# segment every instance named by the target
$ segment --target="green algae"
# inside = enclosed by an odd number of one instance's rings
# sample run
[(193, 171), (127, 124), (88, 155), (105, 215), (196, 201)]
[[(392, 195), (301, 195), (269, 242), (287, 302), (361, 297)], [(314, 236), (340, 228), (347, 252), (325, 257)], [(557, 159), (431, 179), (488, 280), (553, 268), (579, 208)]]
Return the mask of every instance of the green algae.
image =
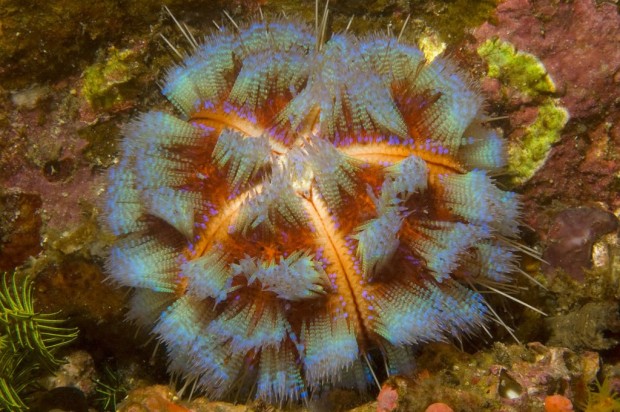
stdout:
[(509, 86), (519, 90), (522, 93), (531, 97), (536, 97), (541, 95), (554, 93), (556, 89), (554, 83), (548, 74), (542, 62), (533, 55), (522, 51), (518, 51), (511, 43), (503, 41), (497, 38), (486, 40), (478, 49), (478, 54), (488, 63), (488, 76), (499, 79), (503, 85)]
[(510, 142), (508, 150), (508, 165), (513, 183), (518, 184), (525, 182), (545, 163), (552, 145), (560, 139), (562, 130), (566, 124), (569, 118), (568, 112), (565, 108), (558, 105), (556, 99), (546, 99), (538, 109), (538, 114), (534, 122), (526, 128), (524, 136), (517, 141)]
[(544, 165), (553, 144), (559, 140), (563, 129), (569, 119), (569, 113), (554, 96), (556, 89), (554, 82), (541, 61), (531, 54), (518, 50), (510, 43), (497, 38), (486, 40), (478, 49), (478, 53), (488, 65), (488, 72), (486, 76), (498, 79), (503, 89), (515, 90), (524, 97), (537, 103), (538, 112), (534, 121), (526, 127), (523, 135), (519, 138), (509, 142), (509, 148), (508, 171), (513, 185), (519, 185), (530, 179), (538, 169)]
[(108, 50), (108, 55), (105, 60), (94, 64), (88, 67), (84, 72), (84, 81), (82, 91), (84, 96), (92, 107), (97, 110), (110, 110), (115, 106), (134, 96), (137, 91), (135, 87), (132, 87), (132, 83), (138, 74), (143, 70), (138, 61), (138, 53), (130, 49), (119, 50), (113, 47)]

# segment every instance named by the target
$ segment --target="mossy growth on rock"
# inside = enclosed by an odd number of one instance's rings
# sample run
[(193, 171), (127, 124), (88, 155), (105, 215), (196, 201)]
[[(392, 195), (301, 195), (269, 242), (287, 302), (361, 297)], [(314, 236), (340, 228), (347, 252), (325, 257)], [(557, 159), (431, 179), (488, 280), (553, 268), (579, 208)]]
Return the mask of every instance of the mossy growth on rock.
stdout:
[(519, 184), (529, 179), (545, 162), (552, 145), (560, 139), (562, 130), (569, 118), (568, 112), (564, 107), (558, 106), (552, 98), (544, 101), (538, 109), (538, 113), (534, 122), (527, 127), (522, 138), (517, 141), (510, 142), (509, 149), (508, 167), (513, 177), (513, 183)]
[(478, 54), (485, 60), (488, 65), (488, 76), (499, 79), (503, 84), (515, 88), (527, 96), (534, 97), (544, 94), (554, 93), (556, 89), (553, 80), (552, 80), (542, 62), (533, 55), (522, 51), (518, 51), (511, 43), (496, 38), (486, 40), (477, 50)]
[(142, 69), (138, 61), (139, 53), (131, 49), (127, 49), (119, 50), (112, 47), (108, 49), (107, 56), (104, 60), (89, 66), (84, 72), (84, 80), (82, 89), (82, 93), (93, 109), (98, 110), (110, 110), (115, 106), (121, 104), (126, 100), (132, 98), (137, 92), (136, 87), (131, 86), (134, 80)]
[(553, 144), (559, 140), (563, 129), (570, 117), (568, 112), (554, 96), (556, 89), (555, 85), (542, 62), (533, 55), (516, 49), (512, 44), (497, 38), (486, 40), (478, 49), (478, 53), (488, 64), (488, 76), (499, 80), (502, 88), (508, 88), (515, 91), (527, 99), (537, 103), (538, 112), (534, 121), (526, 127), (522, 136), (509, 142), (508, 172), (512, 177), (512, 184), (516, 185), (521, 184), (530, 179), (538, 169), (544, 165)]

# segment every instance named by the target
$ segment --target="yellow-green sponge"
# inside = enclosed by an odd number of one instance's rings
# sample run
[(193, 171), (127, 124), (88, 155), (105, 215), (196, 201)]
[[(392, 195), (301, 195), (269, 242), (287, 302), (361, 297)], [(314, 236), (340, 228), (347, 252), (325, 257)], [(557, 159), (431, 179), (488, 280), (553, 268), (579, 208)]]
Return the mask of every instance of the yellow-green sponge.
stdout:
[(520, 139), (509, 142), (508, 172), (512, 177), (512, 183), (516, 185), (523, 183), (532, 177), (537, 170), (544, 164), (550, 151), (552, 145), (559, 140), (562, 130), (569, 119), (569, 112), (559, 104), (559, 100), (552, 96), (556, 89), (553, 81), (547, 72), (542, 62), (533, 55), (522, 51), (517, 51), (513, 45), (498, 38), (486, 40), (478, 49), (478, 54), (488, 63), (488, 76), (499, 80), (504, 87), (508, 87), (516, 90), (522, 94), (540, 102), (536, 119), (526, 128), (525, 133)]

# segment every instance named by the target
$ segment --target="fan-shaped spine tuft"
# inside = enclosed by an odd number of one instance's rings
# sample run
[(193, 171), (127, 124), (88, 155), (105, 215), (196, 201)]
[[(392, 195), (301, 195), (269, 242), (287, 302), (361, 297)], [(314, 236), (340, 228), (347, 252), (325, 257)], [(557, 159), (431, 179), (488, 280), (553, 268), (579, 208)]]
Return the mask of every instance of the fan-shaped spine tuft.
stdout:
[(211, 41), (207, 41), (199, 47), (194, 54), (185, 59), (182, 64), (169, 70), (162, 92), (175, 107), (187, 116), (202, 103), (206, 101), (213, 105), (219, 104), (230, 87), (230, 78), (235, 69), (235, 64), (232, 49), (235, 42), (233, 35), (226, 33), (220, 33), (213, 36)]
[(167, 292), (158, 292), (150, 289), (140, 288), (135, 290), (130, 299), (129, 305), (129, 309), (126, 316), (128, 320), (133, 321), (139, 326), (151, 328), (155, 323), (163, 312), (175, 301), (176, 297), (173, 293)]
[(250, 300), (242, 297), (231, 301), (224, 309), (208, 326), (205, 332), (210, 335), (216, 336), (227, 342), (235, 353), (246, 353), (252, 349), (258, 349), (268, 346), (280, 346), (290, 330), (290, 325), (283, 315), (283, 306), (275, 300)]
[(462, 141), (458, 153), (459, 160), (470, 168), (474, 168), (493, 171), (503, 168), (507, 163), (506, 148), (504, 142), (495, 130), (482, 127), (479, 123), (473, 122), (464, 133)]
[(457, 336), (471, 331), (484, 322), (487, 310), (482, 297), (477, 292), (471, 291), (452, 281), (440, 286), (426, 281), (423, 285), (408, 284), (394, 285), (382, 291), (377, 298), (376, 302), (378, 318), (375, 328), (376, 332), (387, 339), (392, 345), (413, 344), (429, 341), (440, 341), (445, 340), (446, 336)]
[(192, 239), (194, 224), (195, 214), (203, 208), (201, 196), (198, 193), (180, 190), (176, 190), (165, 187), (161, 187), (157, 189), (148, 189), (143, 191), (143, 200), (147, 211), (152, 215), (160, 218), (175, 228), (188, 239)]
[(287, 346), (281, 347), (268, 346), (262, 349), (258, 374), (257, 389), (257, 397), (262, 398), (275, 403), (290, 400), (297, 400), (308, 397), (298, 364), (293, 349)]
[(268, 139), (260, 136), (244, 138), (240, 133), (230, 130), (225, 130), (220, 134), (213, 152), (213, 158), (219, 167), (224, 167), (228, 164), (228, 170), (227, 177), (230, 184), (234, 187), (239, 187), (244, 185), (257, 174), (259, 170), (267, 165), (270, 161), (271, 149)]
[(454, 223), (450, 222), (435, 222), (432, 228), (420, 228), (419, 230), (425, 236), (415, 241), (410, 245), (426, 260), (426, 265), (433, 273), (437, 281), (441, 282), (446, 279), (450, 278), (459, 264), (460, 260), (469, 252), (469, 249), (473, 247), (482, 240), (490, 237), (489, 229), (486, 227), (458, 222)]
[(342, 205), (341, 189), (350, 195), (355, 195), (356, 184), (355, 186), (354, 174), (359, 169), (354, 160), (339, 152), (330, 142), (316, 138), (312, 138), (310, 144), (306, 147), (307, 155), (307, 160), (313, 172), (316, 183), (320, 193), (331, 210), (338, 210)]
[(234, 275), (242, 275), (246, 276), (250, 285), (259, 282), (263, 290), (275, 293), (277, 297), (285, 300), (294, 301), (313, 298), (320, 294), (324, 294), (329, 281), (320, 261), (315, 260), (308, 252), (297, 251), (287, 257), (283, 258), (277, 263), (273, 261), (258, 261), (252, 257), (247, 257), (232, 265), (232, 271)]
[(176, 261), (179, 251), (172, 247), (166, 246), (152, 236), (141, 238), (130, 237), (119, 240), (110, 250), (107, 265), (115, 280), (125, 286), (148, 288), (161, 292), (173, 292), (175, 287)]
[(263, 184), (251, 190), (249, 195), (242, 205), (235, 223), (235, 230), (244, 234), (261, 226), (271, 233), (275, 232), (277, 219), (281, 218), (290, 225), (296, 226), (304, 223), (307, 219), (304, 211), (299, 199), (292, 186), (290, 181), (287, 177), (287, 171), (278, 168), (273, 173), (270, 179), (266, 179)]
[(365, 277), (369, 279), (389, 262), (399, 245), (399, 240), (397, 236), (402, 224), (402, 217), (397, 207), (391, 207), (384, 209), (380, 216), (369, 221), (357, 228), (357, 233), (352, 237), (358, 241), (357, 252), (357, 256), (360, 260), (362, 264), (362, 271)]
[(209, 252), (200, 257), (186, 261), (181, 266), (181, 276), (187, 279), (187, 286), (188, 294), (195, 296), (201, 299), (213, 298), (218, 302), (223, 301), (232, 284), (232, 272), (228, 264), (226, 254), (216, 248), (212, 248)]
[(520, 214), (518, 198), (515, 193), (502, 191), (496, 187), (484, 171), (475, 170), (465, 174), (454, 174), (441, 176), (440, 180), (443, 185), (443, 199), (453, 212), (471, 222), (490, 226), (505, 236), (513, 237), (517, 234)]
[(357, 342), (345, 316), (339, 316), (332, 318), (327, 312), (316, 316), (308, 321), (302, 328), (301, 341), (305, 349), (304, 364), (305, 376), (309, 387), (316, 387), (325, 383), (334, 383), (342, 373), (346, 369), (357, 360), (359, 355)]
[(425, 114), (420, 120), (425, 130), (433, 131), (433, 139), (438, 141), (452, 153), (456, 153), (461, 141), (463, 133), (480, 111), (482, 101), (479, 95), (471, 86), (464, 75), (445, 58), (439, 57), (420, 70), (414, 87), (419, 90), (429, 90), (435, 93), (439, 93), (439, 98), (435, 103), (425, 109)]
[(140, 218), (143, 212), (143, 207), (140, 201), (140, 192), (136, 189), (135, 176), (133, 170), (126, 165), (127, 160), (119, 165), (109, 169), (108, 178), (112, 183), (106, 189), (106, 197), (104, 206), (105, 222), (114, 235), (119, 236), (142, 230), (147, 226)]

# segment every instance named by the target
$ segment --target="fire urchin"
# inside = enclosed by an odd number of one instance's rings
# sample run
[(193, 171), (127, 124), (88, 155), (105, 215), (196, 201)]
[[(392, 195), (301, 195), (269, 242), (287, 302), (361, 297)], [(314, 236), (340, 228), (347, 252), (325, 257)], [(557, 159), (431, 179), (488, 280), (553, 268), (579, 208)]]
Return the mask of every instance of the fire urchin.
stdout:
[(481, 97), (469, 79), (444, 56), (428, 62), (417, 47), (380, 34), (361, 38), (339, 33), (327, 41), (304, 24), (289, 19), (261, 20), (240, 27), (222, 28), (199, 45), (183, 27), (193, 51), (168, 73), (162, 92), (181, 114), (148, 112), (126, 126), (120, 162), (110, 170), (106, 201), (106, 223), (118, 239), (111, 249), (107, 266), (112, 278), (122, 285), (135, 288), (128, 317), (151, 328), (168, 350), (169, 370), (218, 398), (234, 389), (272, 401), (301, 399), (320, 387), (345, 386), (365, 390), (377, 364), (385, 366), (387, 374), (411, 371), (411, 345), (472, 333), (483, 326), (492, 313), (476, 286), (497, 290), (514, 272), (519, 203), (516, 194), (498, 189), (490, 176), (505, 165), (504, 141), (485, 122)]

